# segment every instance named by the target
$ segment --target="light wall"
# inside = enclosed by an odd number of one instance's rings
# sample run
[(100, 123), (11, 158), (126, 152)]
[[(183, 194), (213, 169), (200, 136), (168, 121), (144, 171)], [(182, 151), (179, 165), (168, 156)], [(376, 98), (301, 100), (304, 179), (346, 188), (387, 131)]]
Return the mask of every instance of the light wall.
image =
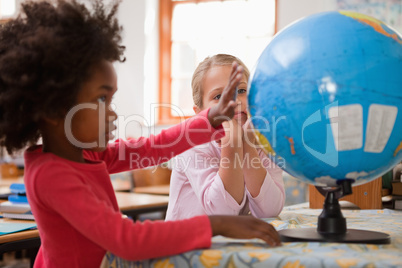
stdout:
[(336, 6), (335, 0), (278, 0), (278, 30), (282, 29), (291, 23), (306, 16), (314, 14), (319, 12), (335, 10)]
[(123, 138), (145, 136), (149, 135), (149, 130), (147, 125), (153, 125), (155, 116), (151, 116), (151, 106), (157, 102), (158, 96), (158, 19), (158, 0), (123, 0), (120, 6), (118, 16), (119, 22), (123, 27), (123, 44), (126, 48), (125, 53), (126, 61), (123, 63), (116, 63), (115, 66), (118, 77), (118, 91), (115, 95), (113, 102), (117, 113), (119, 117), (117, 136)]

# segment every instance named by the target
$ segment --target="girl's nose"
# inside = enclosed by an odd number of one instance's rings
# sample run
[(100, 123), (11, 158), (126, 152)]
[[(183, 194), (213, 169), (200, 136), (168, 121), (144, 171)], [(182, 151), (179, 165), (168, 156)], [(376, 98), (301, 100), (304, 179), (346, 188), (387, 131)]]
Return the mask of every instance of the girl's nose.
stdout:
[(237, 106), (239, 109), (242, 105), (242, 101), (238, 98), (237, 97), (236, 104), (237, 102)]
[(115, 121), (117, 118), (117, 113), (112, 109), (113, 108), (109, 106), (108, 113), (108, 121)]

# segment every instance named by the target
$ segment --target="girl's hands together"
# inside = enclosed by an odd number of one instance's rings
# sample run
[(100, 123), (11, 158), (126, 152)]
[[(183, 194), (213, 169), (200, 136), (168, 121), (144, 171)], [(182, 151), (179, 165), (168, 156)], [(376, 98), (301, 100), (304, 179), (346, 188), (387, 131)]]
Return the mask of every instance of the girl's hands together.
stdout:
[(251, 123), (251, 119), (249, 118), (243, 126), (243, 142), (252, 147), (254, 147), (256, 144), (256, 138), (253, 127)]
[(213, 236), (217, 235), (221, 235), (226, 237), (244, 239), (249, 239), (258, 238), (264, 240), (268, 244), (272, 246), (280, 246), (281, 244), (280, 238), (278, 233), (272, 225), (263, 221), (252, 216), (209, 216), (213, 234)]
[(225, 136), (220, 140), (221, 144), (220, 146), (223, 148), (227, 146), (229, 146), (233, 148), (236, 147), (241, 147), (243, 144), (243, 132), (242, 128), (239, 123), (235, 120), (231, 120), (229, 121), (223, 121), (222, 125), (225, 131)]
[(208, 119), (212, 126), (216, 128), (224, 122), (233, 118), (236, 106), (236, 99), (237, 87), (243, 75), (243, 70), (242, 66), (239, 66), (237, 62), (233, 62), (232, 67), (231, 75), (229, 81), (227, 85), (223, 91), (220, 98), (219, 103), (211, 108), (208, 114)]

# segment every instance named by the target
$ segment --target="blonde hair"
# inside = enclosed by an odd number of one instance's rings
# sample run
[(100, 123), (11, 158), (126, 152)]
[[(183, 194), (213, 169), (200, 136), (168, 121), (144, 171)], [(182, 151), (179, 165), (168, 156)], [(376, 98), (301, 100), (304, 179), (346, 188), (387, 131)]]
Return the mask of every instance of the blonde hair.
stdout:
[(191, 83), (194, 103), (197, 107), (202, 108), (203, 104), (202, 102), (203, 92), (203, 81), (206, 73), (214, 66), (224, 66), (228, 65), (231, 66), (234, 61), (235, 61), (244, 68), (243, 73), (248, 81), (250, 73), (246, 66), (241, 60), (234, 56), (226, 54), (217, 54), (213, 56), (205, 58), (197, 67), (193, 74)]

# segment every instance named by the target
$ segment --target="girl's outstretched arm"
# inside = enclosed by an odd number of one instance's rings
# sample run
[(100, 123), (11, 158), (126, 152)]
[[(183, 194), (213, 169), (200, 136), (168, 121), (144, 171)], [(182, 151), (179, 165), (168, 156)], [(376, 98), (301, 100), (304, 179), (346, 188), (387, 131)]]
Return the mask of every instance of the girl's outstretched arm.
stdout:
[[(260, 238), (272, 245), (276, 245), (280, 242), (275, 229), (269, 224), (250, 216), (214, 216), (208, 217), (204, 215), (178, 221), (156, 221), (134, 222), (130, 219), (123, 218), (117, 207), (117, 202), (112, 198), (113, 192), (109, 191), (102, 192), (101, 196), (108, 195), (112, 202), (107, 202), (94, 193), (94, 185), (90, 185), (83, 179), (86, 175), (81, 175), (69, 168), (68, 164), (49, 162), (41, 166), (37, 176), (26, 182), (30, 190), (30, 201), (36, 202), (33, 213), (42, 214), (55, 213), (60, 216), (59, 222), (63, 226), (70, 226), (66, 229), (54, 227), (54, 222), (45, 220), (43, 216), (39, 218), (45, 226), (53, 225), (52, 234), (58, 237), (75, 241), (75, 236), (79, 236), (82, 241), (91, 245), (95, 244), (101, 249), (112, 252), (120, 257), (130, 260), (140, 260), (178, 254), (191, 250), (210, 247), (212, 235), (221, 235), (234, 238)], [(47, 246), (56, 252), (60, 246), (60, 240), (50, 238), (47, 232)], [(110, 179), (105, 177), (101, 178), (100, 173), (95, 170), (93, 177), (101, 182)], [(66, 258), (71, 258), (67, 254)]]
[(208, 110), (203, 111), (197, 115), (183, 122), (168, 129), (163, 129), (159, 135), (151, 135), (147, 138), (143, 137), (127, 141), (119, 140), (115, 143), (110, 144), (104, 152), (100, 153), (94, 153), (89, 151), (85, 151), (85, 157), (91, 159), (103, 160), (107, 163), (109, 172), (113, 173), (156, 165), (167, 161), (171, 158), (195, 146), (222, 138), (225, 134), (221, 125), (224, 121), (230, 120), (233, 117), (236, 104), (234, 100), (237, 86), (242, 77), (243, 68), (235, 62), (232, 67), (232, 74), (227, 85), (224, 90), (218, 104)]

